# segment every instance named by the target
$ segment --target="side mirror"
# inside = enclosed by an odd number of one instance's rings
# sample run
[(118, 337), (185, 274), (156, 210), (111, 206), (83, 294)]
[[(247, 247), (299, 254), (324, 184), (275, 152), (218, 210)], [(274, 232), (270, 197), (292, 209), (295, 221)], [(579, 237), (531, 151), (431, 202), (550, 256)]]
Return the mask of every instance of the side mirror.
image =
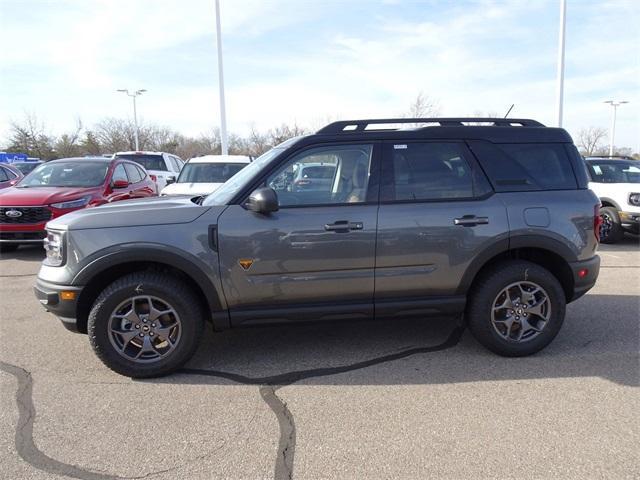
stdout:
[(125, 180), (116, 180), (114, 181), (113, 181), (112, 185), (114, 189), (121, 189), (128, 188), (129, 184), (129, 182)]
[(176, 180), (175, 176), (170, 176), (166, 178), (166, 185), (168, 185), (172, 184), (176, 182)]
[(276, 192), (271, 188), (259, 188), (252, 192), (245, 206), (248, 210), (258, 213), (267, 214), (278, 211), (279, 207), (278, 198)]

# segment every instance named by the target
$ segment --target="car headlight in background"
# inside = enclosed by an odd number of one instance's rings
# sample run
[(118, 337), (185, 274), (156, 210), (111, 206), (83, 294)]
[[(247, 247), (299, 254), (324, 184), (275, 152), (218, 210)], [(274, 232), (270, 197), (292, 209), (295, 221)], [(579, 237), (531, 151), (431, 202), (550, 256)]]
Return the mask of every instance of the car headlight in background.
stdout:
[(86, 196), (78, 199), (57, 203), (51, 204), (52, 207), (59, 209), (64, 209), (79, 208), (83, 207), (87, 205), (91, 199), (91, 196)]
[(64, 245), (63, 241), (64, 239), (63, 232), (59, 232), (50, 230), (47, 230), (47, 235), (44, 240), (44, 248), (46, 252), (46, 257), (44, 263), (50, 266), (59, 266), (63, 264), (64, 260)]
[(640, 193), (631, 193), (629, 194), (628, 203), (631, 205), (636, 206), (640, 206)]

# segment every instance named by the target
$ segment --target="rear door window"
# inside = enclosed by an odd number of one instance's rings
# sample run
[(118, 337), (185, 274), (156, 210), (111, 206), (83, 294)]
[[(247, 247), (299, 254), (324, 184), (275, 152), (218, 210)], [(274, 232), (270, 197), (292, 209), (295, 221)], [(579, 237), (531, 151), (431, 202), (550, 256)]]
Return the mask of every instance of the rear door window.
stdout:
[(381, 201), (414, 201), (460, 199), (467, 199), (482, 195), (490, 191), (488, 184), (474, 172), (468, 158), (469, 154), (463, 143), (449, 142), (417, 142), (403, 143), (385, 143), (384, 152), (381, 197)]
[(563, 144), (494, 144), (484, 141), (468, 141), (469, 145), (476, 156), (496, 191), (506, 192), (511, 191), (568, 190), (577, 188), (576, 178), (566, 149)]
[(0, 168), (0, 182), (4, 182), (9, 180), (9, 178), (5, 169), (4, 168)]

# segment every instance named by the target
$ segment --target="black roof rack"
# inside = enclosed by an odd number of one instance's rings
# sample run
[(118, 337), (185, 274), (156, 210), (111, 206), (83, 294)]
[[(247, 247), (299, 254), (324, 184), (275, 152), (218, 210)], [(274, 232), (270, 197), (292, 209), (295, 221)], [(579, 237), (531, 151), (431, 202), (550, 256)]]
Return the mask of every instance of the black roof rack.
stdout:
[[(473, 124), (480, 124), (484, 126), (513, 127), (545, 127), (541, 123), (530, 119), (500, 118), (487, 118), (469, 117), (467, 118), (402, 118), (340, 121), (334, 122), (318, 130), (316, 134), (345, 134), (357, 132), (360, 133), (367, 131), (381, 131), (398, 130), (399, 128), (386, 128), (382, 125), (405, 124), (434, 124), (444, 127), (454, 127), (473, 126)], [(434, 125), (417, 126), (418, 129), (425, 128), (430, 128)], [(376, 125), (380, 125), (380, 128), (375, 128)]]
[(625, 155), (585, 155), (584, 158), (587, 159), (604, 159), (623, 160), (636, 160), (633, 157)]

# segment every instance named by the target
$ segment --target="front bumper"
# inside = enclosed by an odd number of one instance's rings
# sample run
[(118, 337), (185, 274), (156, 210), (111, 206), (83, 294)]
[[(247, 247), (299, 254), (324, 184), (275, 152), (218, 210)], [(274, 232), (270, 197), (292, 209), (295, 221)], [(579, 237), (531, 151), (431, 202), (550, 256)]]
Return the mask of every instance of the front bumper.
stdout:
[(630, 212), (620, 211), (619, 215), (622, 227), (625, 228), (636, 231), (640, 229), (640, 212)]
[(45, 227), (46, 222), (35, 224), (0, 224), (0, 243), (12, 243), (16, 244), (35, 243), (39, 243), (41, 244), (46, 235)]
[[(581, 297), (595, 285), (599, 273), (600, 265), (600, 257), (597, 255), (588, 260), (569, 263), (573, 275), (574, 283), (574, 290), (572, 298), (568, 301), (573, 301)], [(586, 272), (586, 274), (581, 275), (582, 272)]]
[[(78, 331), (78, 326), (76, 321), (78, 300), (83, 287), (60, 285), (47, 282), (37, 279), (34, 289), (34, 294), (46, 310), (52, 313), (58, 317), (66, 328), (72, 331)], [(74, 292), (73, 299), (64, 299), (60, 296), (62, 292)]]

